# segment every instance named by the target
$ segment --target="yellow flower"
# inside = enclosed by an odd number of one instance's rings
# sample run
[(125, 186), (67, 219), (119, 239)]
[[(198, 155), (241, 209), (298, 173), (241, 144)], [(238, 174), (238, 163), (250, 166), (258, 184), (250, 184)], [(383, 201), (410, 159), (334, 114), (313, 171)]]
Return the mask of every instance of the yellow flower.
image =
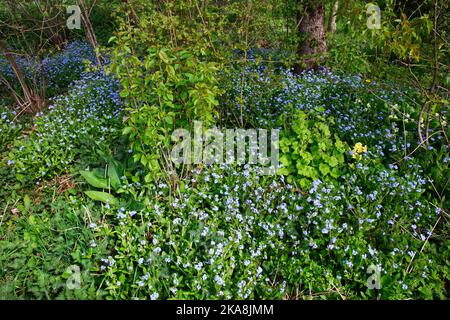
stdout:
[(368, 83), (371, 83), (371, 80), (369, 79), (364, 80)]
[(359, 142), (355, 144), (352, 151), (352, 158), (356, 159), (355, 158), (358, 156), (360, 160), (362, 158), (362, 154), (367, 152), (367, 149), (368, 151), (366, 144), (365, 146), (361, 145), (363, 144)]

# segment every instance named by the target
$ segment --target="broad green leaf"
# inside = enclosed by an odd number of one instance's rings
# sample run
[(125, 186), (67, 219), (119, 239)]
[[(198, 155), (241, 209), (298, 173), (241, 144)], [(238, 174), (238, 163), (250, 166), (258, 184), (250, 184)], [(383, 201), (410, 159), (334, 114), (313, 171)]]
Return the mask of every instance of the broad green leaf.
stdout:
[(104, 203), (108, 203), (114, 205), (118, 203), (118, 201), (114, 196), (110, 194), (105, 192), (93, 191), (85, 191), (85, 194), (90, 198), (93, 200), (98, 201), (100, 201)]
[(341, 176), (341, 173), (339, 169), (335, 168), (334, 167), (331, 171), (331, 175), (333, 178), (337, 178)]
[(122, 132), (123, 135), (127, 135), (132, 131), (132, 127), (125, 127)]
[(290, 172), (288, 168), (281, 168), (278, 170), (278, 174), (287, 176), (288, 174), (289, 176)]
[(121, 181), (119, 175), (118, 169), (114, 162), (110, 162), (108, 166), (108, 176), (110, 180), (110, 183), (113, 189), (116, 190), (120, 188), (121, 186)]
[(80, 171), (80, 173), (87, 182), (92, 186), (97, 188), (106, 189), (108, 188), (108, 183), (106, 179), (93, 172), (87, 171)]
[(173, 123), (173, 118), (169, 116), (167, 116), (164, 118), (166, 123), (170, 125), (174, 124)]

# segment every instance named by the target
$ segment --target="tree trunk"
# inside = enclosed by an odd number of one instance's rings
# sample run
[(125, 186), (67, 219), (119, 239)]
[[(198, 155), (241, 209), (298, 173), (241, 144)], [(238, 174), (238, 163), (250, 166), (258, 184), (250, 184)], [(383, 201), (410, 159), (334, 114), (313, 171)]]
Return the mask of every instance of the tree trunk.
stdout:
[[(300, 36), (305, 40), (301, 42), (298, 48), (298, 57), (300, 61), (295, 68), (295, 72), (299, 73), (303, 70), (317, 67), (322, 61), (327, 50), (327, 47), (325, 35), (325, 21), (324, 6), (322, 1), (319, 1), (314, 4), (308, 4), (308, 6), (304, 6), (297, 12), (297, 30)], [(298, 0), (299, 4), (304, 1)]]
[(331, 10), (328, 23), (328, 33), (331, 39), (333, 36), (334, 32), (336, 29), (336, 17), (339, 5), (339, 1), (337, 0), (336, 0)]

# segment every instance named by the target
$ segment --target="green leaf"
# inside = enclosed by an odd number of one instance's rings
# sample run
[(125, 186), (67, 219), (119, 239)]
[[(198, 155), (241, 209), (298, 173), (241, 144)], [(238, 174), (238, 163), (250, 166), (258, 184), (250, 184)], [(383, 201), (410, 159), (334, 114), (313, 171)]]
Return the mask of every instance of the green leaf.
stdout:
[(159, 164), (157, 160), (152, 159), (151, 161), (150, 159), (149, 166), (151, 170), (157, 170), (159, 168)]
[(142, 165), (146, 166), (148, 162), (147, 158), (143, 153), (140, 159)]
[(278, 174), (287, 176), (288, 175), (290, 174), (290, 170), (287, 168), (281, 168), (278, 170)]
[(173, 123), (173, 118), (169, 116), (167, 116), (164, 118), (166, 123), (170, 125), (174, 124)]
[(150, 183), (153, 179), (152, 175), (150, 174), (152, 173), (148, 173), (145, 177), (144, 179), (146, 183)]
[(341, 173), (341, 171), (339, 169), (335, 168), (334, 167), (331, 171), (331, 175), (333, 178), (337, 178), (340, 177)]
[(93, 191), (85, 191), (85, 194), (90, 198), (93, 200), (98, 201), (100, 201), (104, 203), (108, 203), (114, 205), (115, 205), (119, 202), (118, 201), (114, 196), (110, 194), (105, 192)]
[(328, 162), (328, 164), (332, 167), (336, 167), (339, 163), (337, 158), (333, 156), (331, 156)]
[(121, 186), (121, 182), (118, 171), (117, 166), (113, 163), (115, 162), (110, 162), (108, 168), (108, 176), (110, 180), (110, 183), (113, 189), (116, 190), (120, 188)]
[(31, 206), (31, 201), (28, 195), (25, 195), (24, 198), (24, 205), (27, 210), (30, 210)]
[(169, 63), (169, 59), (167, 55), (164, 51), (160, 50), (162, 51), (159, 51), (159, 58), (165, 63)]
[(310, 153), (306, 151), (301, 151), (300, 154), (305, 163), (305, 164), (309, 164), (313, 159), (313, 155)]
[(290, 163), (289, 157), (288, 155), (284, 155), (282, 156), (281, 156), (279, 160), (281, 164), (282, 164), (287, 167), (288, 165), (289, 167)]
[(123, 135), (127, 135), (132, 131), (132, 127), (125, 127), (122, 132)]
[(92, 186), (97, 188), (106, 189), (108, 188), (108, 183), (106, 179), (94, 172), (86, 171), (80, 171), (80, 173), (87, 182)]
[(319, 169), (322, 175), (325, 176), (330, 172), (330, 167), (327, 165), (323, 163), (320, 163), (319, 165)]

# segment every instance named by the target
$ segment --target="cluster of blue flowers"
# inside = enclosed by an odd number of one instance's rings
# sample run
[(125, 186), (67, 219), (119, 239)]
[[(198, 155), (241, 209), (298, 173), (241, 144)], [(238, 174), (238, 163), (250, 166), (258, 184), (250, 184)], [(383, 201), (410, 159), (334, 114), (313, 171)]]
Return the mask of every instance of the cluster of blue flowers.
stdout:
[[(430, 264), (428, 249), (423, 250), (425, 242), (433, 235), (433, 226), (443, 212), (423, 197), (428, 182), (421, 167), (407, 156), (401, 164), (384, 165), (394, 155), (402, 155), (412, 144), (413, 136), (405, 138), (398, 125), (398, 119), (406, 123), (405, 100), (395, 91), (386, 91), (380, 84), (360, 78), (334, 74), (324, 69), (317, 72), (306, 72), (299, 76), (282, 70), (270, 75), (265, 67), (249, 68), (241, 93), (242, 76), (230, 77), (231, 86), (225, 94), (227, 104), (221, 111), (225, 126), (243, 108), (246, 124), (261, 127), (282, 127), (279, 118), (296, 110), (316, 113), (327, 119), (333, 132), (353, 145), (357, 140), (370, 147), (365, 156), (349, 165), (350, 173), (332, 181), (315, 180), (310, 190), (300, 190), (297, 186), (287, 183), (282, 176), (259, 177), (257, 166), (218, 164), (192, 170), (179, 193), (172, 193), (166, 182), (150, 186), (151, 196), (142, 201), (144, 209), (140, 210), (105, 206), (106, 211), (115, 222), (111, 224), (100, 221), (96, 229), (101, 240), (102, 230), (115, 235), (113, 265), (107, 257), (99, 265), (112, 297), (124, 297), (138, 299), (151, 297), (168, 298), (290, 298), (299, 293), (303, 297), (313, 292), (324, 292), (331, 297), (338, 296), (339, 289), (348, 297), (375, 296), (375, 292), (367, 287), (367, 269), (374, 266), (390, 284), (381, 291), (383, 297), (407, 298), (422, 285), (418, 278), (434, 281), (438, 265)], [(124, 182), (124, 188), (134, 195), (143, 192), (139, 184)]]
[[(348, 298), (373, 297), (378, 293), (367, 287), (367, 269), (374, 265), (389, 284), (380, 291), (383, 297), (405, 298), (421, 289), (419, 278), (435, 282), (439, 265), (431, 263), (429, 252), (433, 247), (423, 245), (433, 236), (434, 226), (442, 211), (423, 197), (428, 182), (423, 169), (407, 156), (402, 162), (387, 161), (391, 157), (404, 155), (414, 141), (398, 123), (408, 124), (407, 105), (401, 95), (369, 80), (336, 74), (324, 69), (317, 72), (306, 72), (299, 76), (280, 68), (270, 73), (266, 67), (247, 67), (247, 76), (241, 89), (242, 77), (229, 77), (231, 87), (224, 96), (231, 105), (221, 110), (225, 122), (243, 109), (247, 124), (262, 127), (283, 127), (295, 110), (314, 113), (327, 119), (333, 132), (351, 145), (357, 141), (369, 147), (364, 157), (351, 160), (347, 166), (350, 173), (333, 180), (313, 180), (311, 190), (301, 190), (294, 184), (287, 183), (283, 176), (260, 176), (258, 166), (225, 164), (197, 167), (180, 184), (176, 193), (166, 182), (140, 184), (138, 174), (129, 183), (130, 171), (121, 178), (121, 195), (132, 196), (134, 201), (119, 201), (119, 205), (107, 203), (100, 208), (105, 215), (100, 219), (93, 218), (89, 225), (96, 237), (90, 240), (91, 249), (107, 245), (108, 253), (96, 262), (110, 296), (116, 298), (140, 299), (177, 298), (182, 299), (279, 298), (304, 297), (320, 291), (331, 298), (345, 294)], [(33, 129), (25, 139), (18, 140), (4, 160), (19, 180), (31, 180), (37, 183), (68, 170), (77, 158), (87, 159), (93, 150), (111, 147), (121, 134), (124, 107), (119, 95), (119, 85), (115, 79), (100, 72), (83, 72), (82, 60), (86, 57), (94, 60), (93, 52), (82, 43), (68, 45), (63, 53), (44, 61), (49, 84), (60, 89), (67, 82), (71, 82), (67, 94), (54, 97), (47, 111), (36, 115)], [(10, 112), (0, 111), (0, 138), (15, 126)], [(79, 198), (71, 195), (72, 203), (78, 203)], [(79, 81), (65, 75), (73, 72)], [(32, 63), (19, 61), (21, 68)]]
[[(411, 115), (418, 102), (417, 94), (407, 88), (398, 88), (355, 76), (337, 74), (327, 69), (322, 69), (315, 71), (306, 71), (299, 75), (295, 75), (292, 71), (278, 68), (274, 69), (251, 64), (245, 68), (244, 82), (239, 68), (232, 71), (232, 75), (226, 77), (225, 87), (227, 91), (225, 95), (222, 118), (225, 125), (232, 119), (238, 119), (242, 108), (245, 121), (247, 125), (258, 127), (284, 127), (286, 123), (286, 115), (291, 115), (293, 110), (299, 110), (324, 116), (332, 129), (341, 139), (351, 145), (357, 142), (370, 146), (368, 157), (400, 158), (411, 151), (417, 145), (416, 124), (413, 120)], [(431, 143), (444, 139), (443, 135), (431, 137)]]
[(50, 178), (59, 173), (64, 172), (77, 156), (83, 153), (88, 154), (93, 150), (102, 146), (109, 146), (112, 141), (121, 134), (120, 129), (124, 108), (119, 96), (119, 87), (116, 80), (100, 72), (91, 72), (82, 74), (82, 78), (73, 82), (70, 86), (68, 93), (52, 99), (47, 111), (35, 116), (34, 130), (29, 137), (17, 141), (7, 158), (14, 163), (12, 167), (18, 178), (37, 181), (43, 178)]
[[(409, 163), (406, 174), (396, 166), (371, 174), (366, 164), (357, 165), (352, 175), (342, 177), (339, 186), (317, 180), (306, 194), (284, 181), (283, 177), (258, 177), (258, 168), (253, 166), (214, 165), (203, 170), (193, 169), (191, 179), (185, 181), (183, 192), (167, 201), (169, 186), (164, 183), (151, 187), (155, 196), (143, 210), (106, 208), (118, 223), (98, 225), (97, 230), (105, 230), (116, 235), (114, 265), (105, 257), (100, 269), (104, 272), (112, 297), (146, 298), (149, 293), (157, 293), (160, 298), (248, 298), (267, 297), (276, 298), (289, 297), (300, 283), (308, 283), (307, 291), (326, 292), (332, 282), (336, 287), (364, 287), (367, 279), (367, 267), (376, 265), (383, 276), (387, 276), (397, 281), (389, 290), (395, 287), (406, 297), (408, 293), (404, 287), (415, 289), (415, 276), (426, 278), (431, 274), (424, 266), (417, 267), (411, 275), (405, 271), (413, 259), (419, 261), (427, 258), (426, 252), (416, 256), (429, 236), (440, 211), (420, 198), (424, 191), (425, 181), (419, 166)], [(136, 194), (140, 186), (123, 183)], [(367, 289), (366, 294), (374, 293)]]
[[(34, 57), (25, 57), (21, 56), (15, 57), (16, 62), (26, 81), (30, 81), (39, 86), (45, 84), (46, 88), (51, 96), (62, 92), (67, 89), (68, 85), (73, 81), (81, 78), (85, 69), (84, 60), (95, 63), (95, 54), (93, 48), (87, 43), (80, 41), (75, 41), (68, 44), (62, 51), (46, 56), (40, 62)], [(12, 84), (17, 83), (16, 77), (11, 66), (4, 56), (0, 56), (0, 73)]]
[(95, 63), (95, 53), (92, 47), (87, 43), (79, 41), (75, 41), (68, 44), (62, 51), (62, 52), (45, 58), (42, 62), (46, 79), (50, 88), (57, 89), (66, 89), (72, 81), (82, 78), (85, 67), (84, 61), (86, 60), (91, 63)]

